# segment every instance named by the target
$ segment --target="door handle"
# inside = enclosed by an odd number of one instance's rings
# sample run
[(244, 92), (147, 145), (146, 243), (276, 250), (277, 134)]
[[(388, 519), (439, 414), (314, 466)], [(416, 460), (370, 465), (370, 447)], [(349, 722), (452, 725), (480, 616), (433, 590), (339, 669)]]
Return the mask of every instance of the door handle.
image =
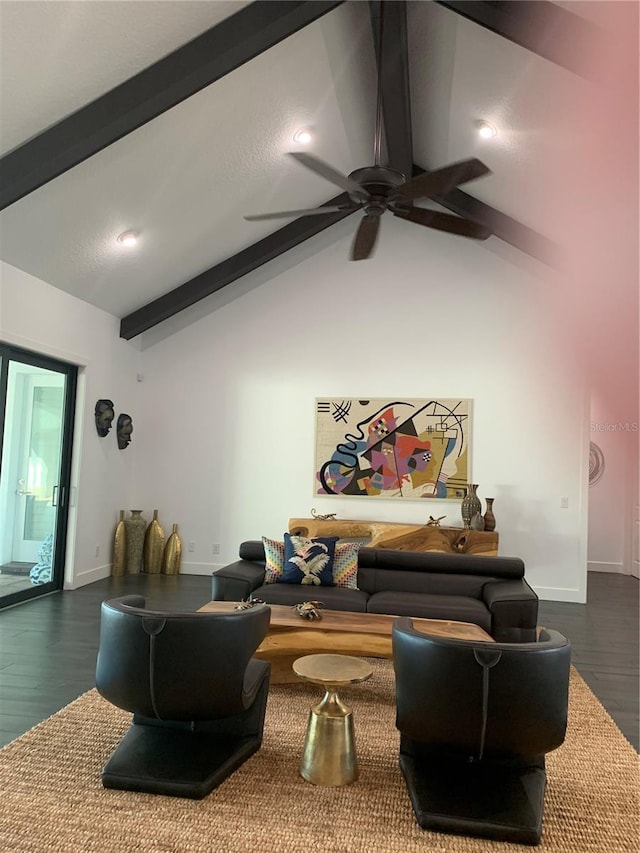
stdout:
[(52, 497), (52, 506), (54, 507), (58, 506), (58, 491), (60, 495), (60, 501), (59, 505), (60, 507), (64, 506), (64, 502), (65, 492), (64, 487), (60, 487), (56, 484), (53, 488)]
[(19, 490), (16, 490), (16, 495), (21, 495), (19, 496), (28, 495), (32, 495), (33, 493), (29, 491), (21, 489), (17, 489)]

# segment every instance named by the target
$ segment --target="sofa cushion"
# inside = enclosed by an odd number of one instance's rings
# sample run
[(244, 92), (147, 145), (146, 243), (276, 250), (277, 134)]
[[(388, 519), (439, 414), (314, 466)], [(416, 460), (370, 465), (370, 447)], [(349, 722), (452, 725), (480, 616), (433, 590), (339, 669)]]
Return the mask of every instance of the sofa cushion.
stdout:
[(471, 575), (518, 579), (524, 577), (525, 567), (522, 559), (515, 557), (503, 557), (467, 554), (452, 554), (440, 552), (414, 552), (379, 548), (363, 547), (359, 555), (359, 567), (374, 567), (378, 569), (402, 570), (422, 572)]
[(396, 592), (380, 592), (370, 596), (367, 606), (368, 612), (436, 619), (474, 623), (491, 634), (491, 614), (484, 604), (478, 600), (467, 596)]
[(336, 545), (333, 568), (333, 579), (336, 586), (352, 589), (357, 589), (358, 560), (358, 556), (361, 543), (353, 542), (348, 542), (342, 543), (338, 542)]
[(264, 548), (265, 572), (265, 583), (269, 584), (276, 583), (281, 579), (284, 569), (284, 542), (271, 539), (266, 537), (262, 537), (262, 543)]
[(282, 575), (278, 580), (279, 583), (299, 584), (310, 587), (323, 586), (334, 586), (333, 573), (333, 562), (337, 537), (305, 537), (284, 533), (284, 569)]
[(494, 579), (484, 576), (453, 574), (441, 572), (422, 572), (388, 568), (383, 569), (360, 567), (358, 573), (358, 587), (372, 595), (378, 592), (395, 591), (414, 593), (426, 593), (432, 595), (461, 595), (483, 599), (483, 589), (487, 582)]
[(360, 590), (355, 590), (342, 587), (315, 587), (279, 583), (277, 584), (266, 584), (252, 591), (251, 598), (260, 599), (269, 604), (294, 605), (310, 600), (317, 600), (322, 602), (325, 609), (358, 612), (366, 612), (367, 607), (368, 595)]

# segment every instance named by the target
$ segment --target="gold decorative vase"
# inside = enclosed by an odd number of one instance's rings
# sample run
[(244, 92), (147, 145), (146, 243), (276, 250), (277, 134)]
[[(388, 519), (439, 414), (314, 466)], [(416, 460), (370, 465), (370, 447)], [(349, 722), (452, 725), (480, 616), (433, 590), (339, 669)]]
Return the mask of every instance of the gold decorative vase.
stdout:
[(125, 575), (126, 569), (126, 531), (124, 519), (124, 510), (119, 510), (119, 519), (115, 528), (113, 540), (112, 563), (112, 575), (117, 576)]
[(131, 516), (124, 521), (126, 532), (126, 571), (130, 574), (135, 574), (140, 573), (142, 566), (142, 561), (146, 526), (146, 522), (142, 515), (142, 510), (131, 510)]
[(162, 569), (162, 562), (165, 539), (165, 533), (158, 521), (158, 509), (153, 510), (153, 518), (146, 529), (144, 541), (143, 554), (143, 567), (145, 573), (160, 573)]
[(168, 539), (164, 549), (162, 564), (162, 572), (169, 575), (178, 574), (180, 570), (181, 557), (182, 551), (182, 543), (177, 531), (179, 525), (173, 524), (172, 532)]

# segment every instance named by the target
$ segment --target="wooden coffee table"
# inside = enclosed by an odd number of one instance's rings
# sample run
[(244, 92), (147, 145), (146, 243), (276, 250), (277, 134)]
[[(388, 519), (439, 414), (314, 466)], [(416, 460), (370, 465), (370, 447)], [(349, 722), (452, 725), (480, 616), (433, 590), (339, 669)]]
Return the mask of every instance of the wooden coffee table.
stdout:
[[(255, 657), (271, 662), (271, 683), (293, 683), (297, 681), (291, 666), (296, 658), (311, 654), (337, 654), (386, 658), (392, 658), (391, 628), (397, 616), (371, 613), (356, 613), (347, 611), (323, 610), (321, 620), (308, 620), (297, 615), (290, 606), (270, 605), (271, 613), (269, 633), (256, 652)], [(432, 635), (480, 641), (493, 642), (493, 638), (476, 624), (462, 622), (411, 617), (416, 630)], [(198, 609), (202, 612), (233, 612), (239, 602), (212, 601)]]

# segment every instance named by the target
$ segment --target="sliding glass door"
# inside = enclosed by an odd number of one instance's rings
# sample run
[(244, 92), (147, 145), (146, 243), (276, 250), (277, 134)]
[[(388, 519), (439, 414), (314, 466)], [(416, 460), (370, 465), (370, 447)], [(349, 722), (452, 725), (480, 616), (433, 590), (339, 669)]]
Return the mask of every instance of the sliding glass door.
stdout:
[(0, 344), (0, 414), (2, 425), (0, 442), (0, 607), (5, 607), (33, 597), (62, 588), (70, 487), (71, 451), (77, 370), (75, 366)]

